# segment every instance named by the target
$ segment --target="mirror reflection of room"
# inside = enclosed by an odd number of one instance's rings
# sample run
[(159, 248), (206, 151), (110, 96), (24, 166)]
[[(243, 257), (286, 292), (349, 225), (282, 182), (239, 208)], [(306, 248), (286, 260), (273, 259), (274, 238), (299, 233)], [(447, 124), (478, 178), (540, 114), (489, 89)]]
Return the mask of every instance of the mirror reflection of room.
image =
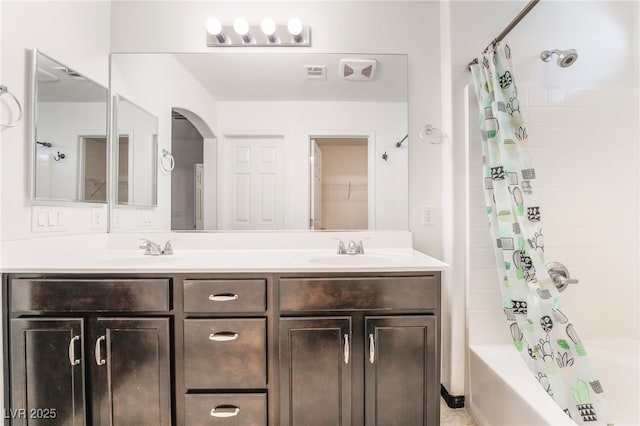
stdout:
[(35, 176), (33, 190), (34, 199), (41, 200), (75, 201), (107, 203), (107, 89), (89, 79), (77, 71), (39, 52), (33, 50), (33, 90), (36, 98), (33, 114), (35, 118), (33, 125), (34, 163)]
[(84, 195), (82, 199), (86, 201), (97, 202), (107, 202), (107, 187), (106, 183), (107, 169), (107, 160), (106, 156), (107, 150), (107, 138), (103, 136), (92, 137), (83, 135), (80, 139), (80, 148), (83, 153), (81, 156), (81, 172), (84, 177), (82, 181), (84, 189), (83, 191)]
[(146, 110), (121, 95), (116, 95), (115, 100), (116, 131), (118, 135), (117, 154), (117, 193), (116, 198), (119, 204), (126, 204), (149, 207), (157, 205), (157, 165), (158, 151), (157, 147), (158, 119)]
[(202, 230), (204, 226), (204, 207), (203, 198), (205, 187), (203, 161), (203, 137), (194, 125), (186, 117), (176, 110), (172, 110), (171, 143), (171, 150), (174, 154), (175, 164), (171, 174), (171, 230)]
[(313, 172), (312, 181), (312, 229), (329, 230), (339, 230), (346, 229), (361, 230), (368, 229), (368, 137), (324, 137), (312, 139), (312, 168)]
[[(158, 176), (158, 206), (153, 212), (158, 221), (144, 226), (176, 230), (276, 230), (369, 229), (388, 230), (408, 228), (408, 144), (396, 148), (396, 142), (407, 134), (407, 55), (376, 54), (360, 55), (346, 54), (225, 52), (156, 54), (123, 53), (111, 55), (111, 82), (113, 91), (122, 94), (159, 118), (159, 151), (170, 150), (176, 166), (170, 173), (160, 168)], [(361, 176), (344, 176), (325, 186), (325, 190), (335, 189), (333, 196), (325, 193), (324, 220), (312, 216), (311, 138), (336, 136), (366, 139), (364, 160), (356, 167), (362, 171)], [(354, 81), (343, 75), (341, 64), (360, 60), (377, 63), (376, 70), (366, 80)], [(355, 168), (351, 161), (346, 165), (335, 164), (341, 173), (352, 174)], [(347, 203), (338, 199), (343, 181)], [(341, 148), (322, 146), (330, 152)], [(390, 160), (381, 157), (386, 151)], [(135, 218), (123, 222), (136, 223)], [(137, 159), (129, 160), (134, 167)]]

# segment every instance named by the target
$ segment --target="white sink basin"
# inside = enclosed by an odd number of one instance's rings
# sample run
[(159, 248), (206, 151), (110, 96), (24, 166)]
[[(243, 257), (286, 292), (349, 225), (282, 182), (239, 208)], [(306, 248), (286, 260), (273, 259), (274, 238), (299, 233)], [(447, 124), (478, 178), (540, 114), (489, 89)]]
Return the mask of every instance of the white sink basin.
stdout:
[(408, 261), (411, 256), (405, 253), (397, 252), (389, 252), (369, 253), (352, 255), (322, 252), (314, 252), (312, 253), (306, 253), (298, 256), (300, 259), (313, 264), (347, 266), (370, 266), (374, 265), (378, 266), (393, 265), (399, 264)]

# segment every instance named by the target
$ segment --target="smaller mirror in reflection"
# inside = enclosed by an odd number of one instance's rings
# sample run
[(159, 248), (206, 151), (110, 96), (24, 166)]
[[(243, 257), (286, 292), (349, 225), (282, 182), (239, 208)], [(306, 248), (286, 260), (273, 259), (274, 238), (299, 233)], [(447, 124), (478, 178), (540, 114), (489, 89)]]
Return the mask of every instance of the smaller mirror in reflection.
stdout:
[(34, 198), (40, 200), (80, 201), (105, 203), (107, 199), (107, 106), (108, 92), (106, 88), (92, 81), (78, 72), (35, 50), (33, 54), (33, 91), (35, 98), (33, 105), (34, 163)]
[(127, 204), (139, 206), (157, 206), (157, 139), (158, 119), (148, 112), (122, 96), (117, 95), (115, 99), (116, 104), (115, 109), (117, 125), (117, 156), (117, 203), (122, 204)]

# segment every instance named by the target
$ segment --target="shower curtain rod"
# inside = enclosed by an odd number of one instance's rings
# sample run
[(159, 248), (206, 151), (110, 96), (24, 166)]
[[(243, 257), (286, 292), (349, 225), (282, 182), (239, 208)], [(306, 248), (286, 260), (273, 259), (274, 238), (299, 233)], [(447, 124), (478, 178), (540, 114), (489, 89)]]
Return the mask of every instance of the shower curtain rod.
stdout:
[[(531, 0), (522, 10), (498, 36), (488, 45), (486, 49), (496, 44), (502, 40), (536, 5), (541, 1), (539, 0)], [(468, 69), (471, 70), (471, 65), (478, 64), (478, 59), (476, 58), (468, 63)]]

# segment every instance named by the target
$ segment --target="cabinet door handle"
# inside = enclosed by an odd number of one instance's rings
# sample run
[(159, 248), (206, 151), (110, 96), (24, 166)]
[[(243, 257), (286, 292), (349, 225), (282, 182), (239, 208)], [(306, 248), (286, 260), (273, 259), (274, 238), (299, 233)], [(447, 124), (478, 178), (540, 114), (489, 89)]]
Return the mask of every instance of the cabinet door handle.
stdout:
[(348, 334), (344, 334), (344, 360), (345, 364), (349, 364), (350, 352), (349, 336)]
[(369, 361), (372, 365), (375, 361), (375, 343), (374, 336), (373, 334), (369, 334)]
[(101, 342), (106, 340), (106, 336), (101, 336), (96, 340), (95, 349), (95, 358), (96, 364), (100, 366), (105, 364), (106, 360), (102, 358), (101, 351)]
[(80, 340), (80, 336), (74, 336), (70, 341), (68, 351), (69, 360), (71, 365), (76, 365), (80, 364), (80, 359), (76, 359), (75, 356), (76, 351), (75, 350), (75, 342), (77, 342)]
[(209, 295), (208, 299), (211, 301), (221, 302), (225, 302), (237, 300), (239, 299), (239, 295), (237, 294), (225, 293), (226, 294), (221, 294)]
[(240, 408), (236, 406), (230, 405), (222, 405), (211, 409), (210, 416), (220, 418), (225, 418), (237, 416), (239, 414)]
[(209, 339), (213, 341), (220, 342), (232, 341), (238, 339), (239, 337), (239, 333), (235, 332), (230, 332), (226, 331), (224, 332), (219, 332), (213, 333), (209, 335)]

